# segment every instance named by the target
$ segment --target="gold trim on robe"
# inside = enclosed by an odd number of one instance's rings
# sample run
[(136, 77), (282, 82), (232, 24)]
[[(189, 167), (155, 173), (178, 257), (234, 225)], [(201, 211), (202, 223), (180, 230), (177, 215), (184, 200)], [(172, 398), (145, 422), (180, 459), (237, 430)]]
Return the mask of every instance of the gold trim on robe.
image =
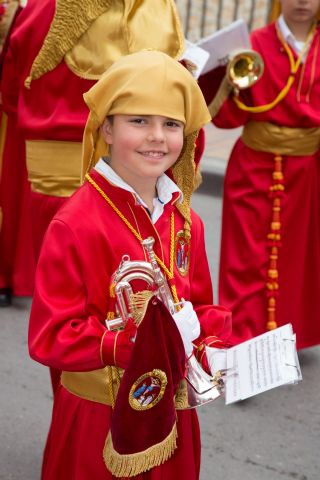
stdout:
[[(148, 49), (163, 51), (173, 58), (179, 58), (183, 52), (184, 46), (183, 34), (174, 2), (170, 0), (162, 1), (156, 0), (145, 2), (133, 0), (120, 1), (116, 0), (108, 10), (97, 18), (70, 51), (66, 53), (64, 59), (71, 71), (82, 78), (93, 80), (99, 79), (106, 69), (122, 56), (142, 50), (148, 47)], [(162, 26), (159, 30), (159, 21)], [(142, 36), (141, 32), (146, 32)]]
[(32, 81), (52, 70), (65, 59), (67, 66), (79, 77), (87, 79), (98, 79), (113, 62), (122, 56), (131, 53), (147, 48), (162, 51), (174, 58), (179, 58), (184, 50), (184, 36), (175, 4), (173, 0), (150, 0), (141, 2), (141, 0), (97, 0), (57, 0), (56, 11), (48, 33), (39, 52), (34, 61), (28, 77), (25, 82), (25, 86), (29, 88)]
[(26, 160), (29, 180), (33, 191), (47, 195), (62, 197), (69, 197), (80, 185), (80, 177), (82, 150), (82, 144), (79, 142), (55, 141), (45, 140), (28, 140), (26, 143)]
[(320, 142), (320, 127), (306, 128), (296, 128), (281, 126), (267, 122), (249, 121), (244, 127), (241, 138), (245, 145), (257, 151), (262, 151), (275, 154), (294, 156), (299, 156), (312, 155), (319, 150)]
[[(124, 371), (123, 369), (112, 366), (107, 366), (101, 369), (85, 372), (71, 372), (63, 371), (61, 377), (61, 385), (69, 392), (83, 399), (107, 405), (113, 407)], [(177, 390), (175, 397), (175, 407), (177, 410), (181, 410), (190, 408), (188, 402), (186, 380), (182, 380)]]
[[(69, 372), (63, 371), (61, 377), (61, 383), (63, 387), (71, 393), (81, 398), (91, 401), (111, 406), (114, 404), (114, 399), (117, 394), (119, 386), (119, 379), (122, 378), (124, 370), (107, 366), (107, 367), (100, 369), (87, 372)], [(112, 379), (112, 386), (111, 383), (111, 377)]]

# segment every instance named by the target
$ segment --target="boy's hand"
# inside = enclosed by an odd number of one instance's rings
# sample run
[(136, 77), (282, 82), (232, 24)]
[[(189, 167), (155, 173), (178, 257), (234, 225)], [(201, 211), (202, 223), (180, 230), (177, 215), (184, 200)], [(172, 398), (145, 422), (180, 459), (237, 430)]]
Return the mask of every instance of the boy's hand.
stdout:
[(206, 346), (206, 352), (209, 368), (212, 376), (214, 376), (217, 372), (221, 371), (225, 371), (227, 367), (226, 358), (226, 349), (210, 347)]
[(178, 312), (173, 315), (176, 325), (179, 331), (185, 348), (186, 356), (190, 356), (193, 350), (193, 346), (192, 341), (196, 339), (200, 334), (200, 324), (196, 312), (194, 311), (192, 303), (186, 300), (183, 305), (182, 309)]

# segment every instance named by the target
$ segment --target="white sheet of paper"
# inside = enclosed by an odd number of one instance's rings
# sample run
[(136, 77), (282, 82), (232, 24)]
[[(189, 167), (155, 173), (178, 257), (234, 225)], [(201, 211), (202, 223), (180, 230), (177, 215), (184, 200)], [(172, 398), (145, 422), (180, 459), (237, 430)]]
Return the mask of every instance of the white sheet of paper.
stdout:
[(228, 404), (245, 399), (281, 385), (296, 383), (302, 379), (296, 348), (295, 334), (293, 332), (291, 323), (283, 326), (249, 340), (227, 350), (227, 372), (225, 380), (225, 390), (226, 404)]
[(187, 40), (185, 41), (186, 47), (184, 52), (181, 57), (181, 59), (188, 60), (194, 64), (195, 69), (192, 73), (194, 78), (198, 79), (204, 68), (210, 56), (209, 52), (195, 44)]
[(247, 25), (242, 18), (215, 32), (211, 35), (200, 40), (196, 45), (209, 52), (210, 56), (201, 73), (204, 74), (219, 66), (227, 64), (230, 53), (238, 50), (251, 48), (251, 44)]

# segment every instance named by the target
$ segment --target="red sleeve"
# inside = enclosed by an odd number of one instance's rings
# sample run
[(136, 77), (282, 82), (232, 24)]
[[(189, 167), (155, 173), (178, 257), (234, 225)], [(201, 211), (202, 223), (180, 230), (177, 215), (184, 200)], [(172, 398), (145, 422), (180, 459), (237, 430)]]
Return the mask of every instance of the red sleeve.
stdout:
[(4, 43), (1, 51), (0, 58), (0, 79), (2, 76), (2, 71), (4, 59), (9, 47), (10, 39), (12, 32), (14, 29), (15, 24), (19, 14), (22, 12), (23, 8), (20, 6), (18, 6), (6, 35)]
[(205, 248), (203, 222), (196, 216), (193, 220), (193, 231), (194, 243), (191, 251), (196, 253), (196, 259), (193, 263), (193, 268), (191, 272), (191, 301), (198, 316), (201, 326), (201, 333), (199, 339), (194, 343), (199, 344), (205, 341), (208, 345), (212, 336), (215, 338), (219, 337), (223, 343), (228, 338), (231, 333), (231, 312), (222, 306), (213, 305), (213, 298), (211, 278)]
[[(236, 128), (241, 126), (248, 122), (250, 113), (243, 110), (239, 109), (234, 101), (230, 95), (223, 104), (220, 109), (216, 115), (212, 120), (212, 122), (216, 127), (226, 129)], [(251, 105), (250, 101), (246, 100), (249, 96), (249, 92), (242, 91), (240, 95), (240, 100), (247, 105)]]
[(199, 76), (198, 82), (199, 86), (206, 101), (207, 105), (209, 105), (213, 99), (217, 92), (219, 88), (226, 71), (226, 67), (221, 66), (211, 70), (204, 74)]
[[(115, 332), (109, 332), (104, 325), (104, 318), (100, 318), (90, 310), (87, 304), (87, 297), (86, 280), (83, 276), (82, 264), (76, 239), (72, 231), (62, 221), (54, 220), (49, 227), (42, 249), (37, 270), (35, 292), (31, 312), (29, 328), (29, 349), (31, 357), (35, 360), (46, 365), (62, 370), (75, 371), (85, 371), (98, 369), (108, 365), (115, 365), (115, 341), (117, 336), (117, 357), (122, 347), (126, 349), (128, 341)], [(123, 366), (120, 360), (116, 365)]]

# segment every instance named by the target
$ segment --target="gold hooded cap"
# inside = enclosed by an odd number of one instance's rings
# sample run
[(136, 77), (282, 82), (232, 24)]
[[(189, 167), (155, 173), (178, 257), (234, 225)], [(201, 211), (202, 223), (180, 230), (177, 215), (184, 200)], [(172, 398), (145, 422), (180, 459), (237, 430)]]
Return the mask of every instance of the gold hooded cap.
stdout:
[[(84, 94), (84, 98), (90, 110), (84, 133), (82, 175), (84, 176), (87, 171), (96, 164), (100, 157), (108, 155), (108, 147), (103, 138), (100, 128), (107, 116), (118, 114), (139, 115), (160, 115), (182, 121), (184, 125), (184, 146), (180, 155), (172, 169), (174, 180), (185, 195), (181, 211), (190, 225), (190, 198), (196, 184), (196, 176), (194, 158), (195, 141), (200, 128), (212, 120), (199, 86), (187, 69), (166, 54), (158, 51), (144, 50), (121, 58), (111, 66), (101, 78), (88, 92)], [(183, 214), (183, 204), (186, 208)]]

